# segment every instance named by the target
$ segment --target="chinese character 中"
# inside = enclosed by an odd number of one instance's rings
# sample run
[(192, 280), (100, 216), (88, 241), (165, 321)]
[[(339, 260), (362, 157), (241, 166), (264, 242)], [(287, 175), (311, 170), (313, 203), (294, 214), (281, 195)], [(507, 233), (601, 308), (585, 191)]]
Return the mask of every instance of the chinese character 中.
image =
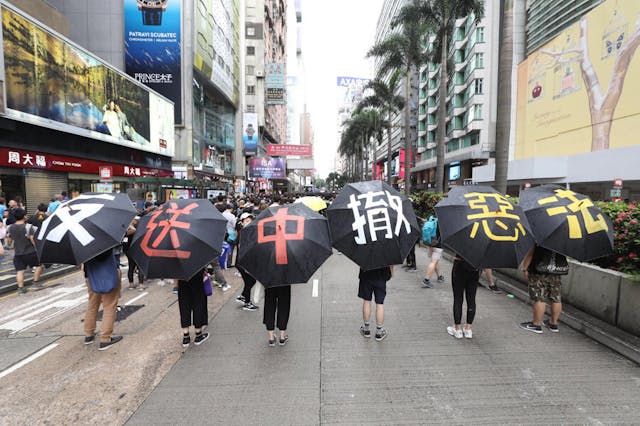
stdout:
[[(288, 208), (280, 208), (274, 216), (270, 218), (260, 220), (257, 225), (258, 229), (258, 244), (275, 242), (275, 259), (277, 265), (288, 265), (287, 248), (287, 241), (292, 240), (302, 240), (304, 237), (304, 218), (300, 216), (288, 215)], [(265, 235), (264, 225), (271, 222), (275, 222), (275, 234), (271, 235)], [(287, 221), (296, 221), (296, 232), (292, 233), (286, 233), (286, 227)]]
[[(378, 232), (383, 230), (385, 239), (392, 239), (394, 234), (398, 237), (403, 226), (408, 235), (411, 231), (409, 222), (403, 213), (402, 201), (400, 197), (391, 195), (388, 191), (384, 191), (372, 192), (357, 195), (351, 194), (347, 207), (352, 209), (354, 217), (354, 221), (352, 224), (352, 230), (357, 231), (357, 235), (355, 239), (356, 244), (361, 245), (368, 243), (365, 231), (365, 225), (368, 225), (371, 242), (378, 241)], [(389, 212), (389, 208), (397, 213), (396, 222), (393, 231)], [(364, 212), (360, 215), (360, 208), (364, 198)]]
[[(518, 241), (519, 237), (526, 235), (526, 231), (520, 222), (520, 217), (511, 211), (515, 210), (513, 204), (502, 195), (495, 193), (480, 193), (476, 192), (464, 194), (468, 200), (469, 207), (473, 210), (478, 210), (481, 212), (467, 215), (467, 220), (474, 221), (470, 236), (472, 239), (476, 237), (481, 223), (482, 229), (487, 237), (494, 241)], [(494, 220), (496, 226), (504, 231), (508, 231), (511, 228), (504, 222), (514, 221), (513, 232), (511, 235), (496, 235), (492, 230), (489, 221)], [(490, 199), (494, 200), (498, 206), (496, 210), (490, 210), (488, 203)], [(482, 220), (477, 223), (478, 219)]]
[(569, 239), (578, 239), (583, 238), (583, 231), (576, 214), (569, 214), (579, 212), (582, 216), (586, 233), (591, 234), (602, 231), (608, 232), (608, 226), (602, 214), (598, 214), (595, 219), (588, 210), (589, 207), (593, 207), (593, 203), (588, 197), (581, 200), (577, 198), (576, 193), (570, 190), (562, 189), (557, 189), (553, 192), (557, 195), (538, 200), (538, 204), (542, 206), (560, 202), (560, 199), (565, 199), (571, 202), (565, 205), (557, 205), (547, 208), (546, 211), (549, 216), (565, 215), (569, 226)]

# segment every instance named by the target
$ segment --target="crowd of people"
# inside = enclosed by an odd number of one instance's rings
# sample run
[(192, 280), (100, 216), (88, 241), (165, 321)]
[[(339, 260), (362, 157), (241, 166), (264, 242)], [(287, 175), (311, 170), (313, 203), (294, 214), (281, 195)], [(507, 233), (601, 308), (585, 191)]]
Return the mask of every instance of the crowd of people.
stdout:
[[(202, 280), (209, 278), (212, 284), (224, 292), (231, 289), (222, 271), (235, 268), (235, 275), (241, 277), (244, 285), (241, 293), (234, 299), (248, 312), (259, 311), (258, 300), (252, 300), (252, 290), (258, 281), (234, 261), (238, 258), (240, 237), (243, 231), (267, 207), (295, 202), (295, 198), (275, 194), (258, 198), (242, 194), (235, 196), (220, 195), (210, 200), (227, 221), (225, 238), (219, 258), (188, 280), (173, 280), (173, 291), (178, 297), (183, 348), (191, 345), (190, 327), (194, 328), (194, 345), (200, 345), (210, 337), (205, 330), (208, 324), (207, 297)], [(121, 340), (122, 336), (112, 335), (121, 288), (122, 256), (126, 257), (128, 266), (127, 277), (129, 290), (146, 290), (144, 274), (129, 253), (130, 241), (140, 218), (156, 210), (161, 204), (149, 197), (138, 210), (137, 215), (129, 227), (121, 246), (108, 253), (112, 256), (101, 255), (83, 264), (89, 299), (84, 324), (85, 344), (93, 343), (96, 336), (96, 320), (99, 307), (103, 307), (99, 350), (105, 350)], [(0, 234), (2, 238), (1, 255), (8, 246), (14, 250), (13, 260), (20, 294), (25, 293), (24, 276), (26, 268), (34, 268), (33, 289), (41, 288), (40, 277), (43, 270), (35, 250), (35, 235), (44, 220), (69, 198), (63, 191), (54, 197), (49, 204), (40, 204), (32, 216), (27, 215), (21, 199), (16, 197), (8, 202), (0, 197), (0, 213), (4, 218), (0, 227)], [(558, 332), (558, 322), (562, 307), (560, 296), (560, 280), (558, 275), (540, 273), (536, 266), (548, 254), (545, 249), (535, 246), (523, 261), (522, 270), (529, 283), (529, 291), (533, 306), (533, 320), (519, 324), (525, 330), (542, 334), (542, 326), (553, 332)], [(453, 325), (446, 328), (447, 333), (458, 339), (473, 337), (472, 326), (476, 313), (476, 293), (481, 274), (485, 274), (488, 289), (495, 293), (500, 293), (490, 269), (478, 270), (457, 255), (453, 263), (451, 282), (453, 297)], [(393, 265), (382, 268), (359, 272), (358, 297), (363, 300), (361, 335), (367, 339), (374, 335), (377, 342), (385, 339), (389, 332), (384, 326), (384, 305), (387, 283), (393, 276)], [(262, 321), (266, 329), (269, 346), (286, 345), (289, 338), (287, 331), (291, 305), (291, 285), (265, 288)], [(427, 245), (429, 262), (420, 285), (424, 288), (434, 288), (433, 275), (439, 285), (447, 281), (439, 266), (444, 250), (438, 229), (435, 238)], [(417, 271), (415, 246), (407, 256), (405, 268), (409, 271)], [(546, 300), (551, 303), (551, 319), (543, 321)], [(466, 323), (462, 324), (463, 304), (467, 304)], [(373, 314), (375, 329), (372, 324), (372, 300), (376, 305)], [(326, 196), (327, 205), (331, 204), (333, 197)], [(158, 285), (164, 285), (167, 280), (160, 280)]]

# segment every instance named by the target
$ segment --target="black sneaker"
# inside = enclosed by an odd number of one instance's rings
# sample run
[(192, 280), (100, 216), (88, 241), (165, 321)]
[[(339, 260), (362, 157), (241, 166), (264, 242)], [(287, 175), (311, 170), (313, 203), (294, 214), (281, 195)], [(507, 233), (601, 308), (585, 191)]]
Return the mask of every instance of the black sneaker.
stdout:
[(194, 344), (196, 345), (200, 345), (209, 338), (209, 334), (207, 333), (196, 333), (196, 336), (194, 340)]
[(407, 269), (408, 272), (413, 272), (417, 271), (417, 267), (415, 266), (409, 266)]
[(487, 286), (488, 290), (489, 290), (495, 294), (501, 294), (502, 292), (496, 284), (492, 284), (494, 285), (489, 285)]
[(274, 336), (274, 339), (269, 339), (268, 343), (270, 347), (275, 347), (276, 343), (276, 339)]
[(92, 336), (85, 336), (84, 340), (84, 344), (87, 345), (89, 345), (93, 343), (95, 339), (95, 334), (90, 335)]
[(43, 284), (39, 282), (33, 282), (32, 287), (35, 290), (40, 290), (44, 288)]
[(24, 287), (18, 289), (18, 294), (25, 294), (27, 293), (27, 289)]
[(237, 303), (245, 304), (246, 303), (245, 299), (243, 295), (238, 295), (240, 296), (237, 296), (235, 300), (236, 300)]
[(191, 335), (186, 334), (188, 335), (183, 335), (182, 344), (183, 348), (187, 348), (190, 344), (191, 341), (190, 336)]
[(360, 327), (360, 332), (362, 336), (366, 338), (370, 338), (371, 337), (371, 333), (370, 329), (364, 327), (364, 325)]
[(287, 344), (289, 337), (288, 339), (288, 335), (285, 335), (284, 339), (280, 339), (279, 341), (279, 345), (282, 346), (286, 345), (286, 342)]
[(386, 329), (376, 330), (375, 339), (377, 341), (381, 341), (387, 337), (388, 333), (388, 332)]
[(543, 333), (541, 325), (536, 325), (532, 322), (524, 322), (519, 325), (519, 327), (525, 330), (533, 332), (538, 334), (542, 334)]
[(123, 337), (121, 336), (111, 336), (110, 341), (108, 342), (101, 342), (99, 348), (100, 351), (106, 350), (112, 346), (116, 343), (123, 339)]
[(242, 309), (246, 311), (257, 311), (259, 308), (251, 302), (247, 302), (249, 303), (245, 303)]
[(558, 324), (551, 324), (549, 320), (544, 320), (542, 324), (552, 332), (559, 332)]

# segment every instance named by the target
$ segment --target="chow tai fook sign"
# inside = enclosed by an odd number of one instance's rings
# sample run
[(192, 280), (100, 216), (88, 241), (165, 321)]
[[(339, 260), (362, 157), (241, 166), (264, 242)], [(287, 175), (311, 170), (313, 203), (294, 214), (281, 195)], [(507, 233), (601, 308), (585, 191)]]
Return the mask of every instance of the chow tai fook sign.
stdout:
[(33, 169), (47, 170), (51, 171), (84, 173), (97, 175), (103, 178), (105, 169), (109, 169), (111, 177), (115, 176), (128, 177), (173, 177), (173, 171), (147, 168), (134, 165), (126, 165), (50, 154), (9, 148), (0, 148), (0, 167), (7, 167)]
[(96, 57), (55, 32), (44, 27), (2, 2), (2, 44), (4, 56), (5, 115), (13, 119), (94, 139), (167, 156), (174, 156), (174, 107), (173, 103), (125, 74), (111, 67)]
[(286, 167), (285, 160), (281, 158), (268, 158), (251, 158), (249, 161), (249, 178), (252, 179), (260, 178), (271, 179), (282, 179), (286, 178)]
[(313, 146), (311, 145), (280, 144), (267, 144), (267, 154), (273, 156), (301, 156), (308, 157), (313, 156)]

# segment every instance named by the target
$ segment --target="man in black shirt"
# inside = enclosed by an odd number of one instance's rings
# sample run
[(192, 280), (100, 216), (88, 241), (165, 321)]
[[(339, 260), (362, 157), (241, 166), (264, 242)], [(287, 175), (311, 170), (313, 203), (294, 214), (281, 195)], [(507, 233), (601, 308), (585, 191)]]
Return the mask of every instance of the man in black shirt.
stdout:
[(27, 220), (27, 224), (28, 223), (34, 226), (38, 229), (40, 229), (44, 220), (48, 217), (46, 213), (48, 207), (46, 204), (42, 203), (37, 206), (37, 212)]
[(7, 231), (7, 235), (14, 243), (14, 257), (13, 262), (16, 272), (16, 277), (20, 294), (26, 293), (24, 286), (24, 272), (27, 267), (35, 267), (33, 282), (34, 288), (41, 288), (42, 286), (39, 281), (42, 269), (36, 253), (35, 244), (35, 237), (37, 230), (33, 225), (25, 223), (25, 212), (22, 208), (17, 208), (14, 213), (16, 222), (8, 227)]

